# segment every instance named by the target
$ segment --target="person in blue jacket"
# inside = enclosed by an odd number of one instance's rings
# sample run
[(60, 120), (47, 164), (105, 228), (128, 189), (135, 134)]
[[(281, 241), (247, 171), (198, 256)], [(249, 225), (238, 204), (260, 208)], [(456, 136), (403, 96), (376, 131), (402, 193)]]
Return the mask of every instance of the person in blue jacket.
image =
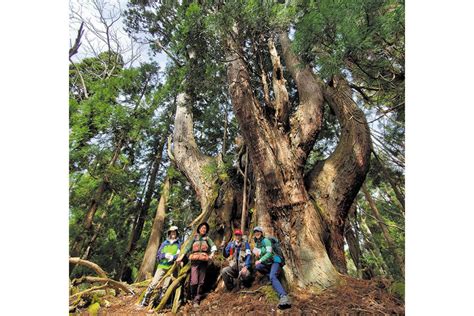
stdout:
[(244, 283), (249, 281), (251, 277), (250, 268), (251, 270), (251, 255), (250, 246), (248, 242), (242, 240), (243, 235), (241, 229), (236, 229), (234, 232), (234, 240), (230, 241), (224, 249), (223, 254), (225, 258), (231, 258), (229, 266), (224, 268), (221, 273), (223, 279), (227, 290), (231, 291), (234, 287), (234, 279), (240, 279)]
[[(146, 291), (142, 301), (141, 302), (141, 306), (148, 306), (151, 294), (161, 279), (170, 268), (179, 255), (180, 251), (181, 244), (178, 238), (178, 226), (171, 226), (168, 231), (168, 235), (166, 240), (161, 244), (158, 250), (157, 255), (158, 266), (154, 276)], [(164, 294), (171, 282), (171, 278), (169, 275), (166, 280), (164, 280), (161, 290), (160, 298)]]

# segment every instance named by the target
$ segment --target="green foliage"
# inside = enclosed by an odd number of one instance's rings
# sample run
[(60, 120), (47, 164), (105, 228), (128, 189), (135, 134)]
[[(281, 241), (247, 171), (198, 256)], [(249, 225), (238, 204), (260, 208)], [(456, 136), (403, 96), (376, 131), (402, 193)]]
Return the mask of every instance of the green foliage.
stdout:
[(229, 174), (231, 167), (232, 169), (231, 161), (227, 161), (226, 163), (220, 165), (218, 164), (216, 159), (213, 159), (210, 163), (204, 166), (203, 170), (203, 174), (208, 180), (215, 181), (216, 179), (220, 179), (221, 181), (225, 181), (229, 180)]
[(92, 304), (87, 308), (89, 315), (94, 316), (98, 315), (98, 312), (100, 308), (100, 303), (98, 302), (96, 302)]
[(405, 222), (399, 206), (392, 201), (387, 193), (391, 191), (391, 187), (386, 184), (387, 179), (382, 179), (386, 182), (377, 182), (379, 187), (375, 187), (370, 177), (365, 183), (382, 217), (383, 223), (388, 230), (389, 234), (395, 245), (395, 250), (390, 248), (383, 234), (378, 222), (372, 213), (370, 207), (363, 194), (359, 194), (357, 202), (360, 208), (361, 212), (358, 216), (362, 216), (370, 229), (372, 240), (370, 240), (380, 251), (381, 256), (374, 252), (364, 253), (362, 260), (365, 265), (373, 267), (381, 273), (385, 265), (388, 270), (387, 273), (397, 279), (403, 278), (400, 271), (393, 252), (397, 251), (399, 255), (403, 258), (405, 255), (404, 247), (405, 243)]
[(265, 296), (268, 301), (272, 303), (278, 303), (279, 299), (278, 293), (275, 291), (271, 285), (266, 285), (262, 287), (261, 286), (260, 290)]
[(405, 300), (405, 283), (402, 281), (396, 281), (392, 283), (389, 289), (389, 292), (393, 294), (403, 301)]
[(300, 53), (320, 67), (320, 73), (327, 78), (334, 74), (338, 74), (347, 65), (347, 61), (355, 59), (360, 60), (370, 58), (370, 65), (375, 68), (381, 70), (403, 67), (403, 56), (393, 52), (394, 56), (390, 56), (386, 50), (387, 42), (402, 46), (396, 50), (403, 51), (404, 15), (404, 3), (399, 1), (355, 0), (348, 1), (338, 0), (323, 0), (321, 1), (307, 1), (306, 6), (299, 6), (301, 16), (296, 25), (297, 31), (295, 35), (295, 46)]

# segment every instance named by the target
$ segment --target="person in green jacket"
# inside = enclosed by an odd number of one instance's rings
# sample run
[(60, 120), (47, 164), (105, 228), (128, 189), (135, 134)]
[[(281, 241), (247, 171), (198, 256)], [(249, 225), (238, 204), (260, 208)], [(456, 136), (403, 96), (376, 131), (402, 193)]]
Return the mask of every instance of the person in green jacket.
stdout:
[(281, 258), (273, 252), (272, 243), (268, 238), (264, 237), (263, 229), (259, 226), (257, 226), (253, 229), (255, 245), (253, 252), (256, 258), (255, 267), (256, 271), (264, 275), (268, 275), (273, 288), (279, 295), (280, 299), (278, 307), (282, 309), (291, 307), (291, 303), (287, 294), (280, 282), (278, 276), (281, 272), (282, 258)]
[[(178, 238), (178, 226), (171, 226), (167, 233), (167, 238), (160, 246), (158, 250), (157, 255), (158, 266), (152, 281), (149, 285), (141, 302), (141, 306), (148, 306), (151, 294), (160, 280), (170, 268), (179, 255), (180, 251), (181, 244)], [(161, 290), (160, 300), (171, 282), (171, 276), (168, 276), (164, 281)]]
[(177, 260), (177, 262), (181, 262), (184, 256), (189, 255), (189, 260), (191, 260), (191, 267), (190, 290), (193, 301), (195, 307), (199, 305), (203, 293), (205, 277), (209, 261), (213, 259), (214, 254), (217, 250), (217, 248), (213, 241), (207, 235), (209, 231), (209, 227), (208, 223), (204, 222), (198, 226), (197, 231), (192, 242), (187, 245), (182, 254)]

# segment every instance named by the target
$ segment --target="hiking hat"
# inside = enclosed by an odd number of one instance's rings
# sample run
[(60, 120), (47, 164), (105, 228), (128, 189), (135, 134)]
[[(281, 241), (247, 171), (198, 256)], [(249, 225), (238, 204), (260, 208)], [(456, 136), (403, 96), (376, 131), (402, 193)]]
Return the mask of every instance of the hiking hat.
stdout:
[(253, 232), (257, 232), (258, 231), (262, 233), (263, 235), (263, 228), (260, 226), (256, 226), (253, 230)]
[(243, 234), (241, 230), (239, 229), (235, 229), (234, 231), (234, 235), (238, 235), (242, 236)]
[(167, 234), (169, 235), (172, 231), (176, 231), (177, 237), (179, 234), (178, 227), (176, 226), (172, 226), (168, 229)]
[(206, 225), (206, 235), (209, 231), (209, 224), (206, 222), (201, 222), (203, 223), (199, 224), (196, 231), (199, 233), (200, 228), (204, 225), (205, 227)]

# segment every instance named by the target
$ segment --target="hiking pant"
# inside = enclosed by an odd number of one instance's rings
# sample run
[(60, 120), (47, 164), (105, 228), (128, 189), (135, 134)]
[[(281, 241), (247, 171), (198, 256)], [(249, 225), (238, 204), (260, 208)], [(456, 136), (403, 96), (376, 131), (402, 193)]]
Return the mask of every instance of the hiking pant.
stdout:
[[(234, 265), (235, 266), (228, 266), (223, 269), (221, 273), (223, 279), (227, 289), (230, 290), (234, 287), (234, 279), (238, 278), (240, 270), (238, 266)], [(250, 271), (248, 271), (247, 275), (243, 276), (241, 274), (240, 279), (244, 282), (249, 280), (251, 276)]]
[[(155, 274), (153, 277), (153, 281), (152, 279), (151, 282), (149, 286), (150, 287), (154, 289), (158, 283), (168, 270), (163, 270), (165, 269), (157, 268)], [(161, 287), (164, 289), (168, 288), (168, 287), (170, 284), (171, 278), (167, 276), (166, 280), (163, 281), (163, 285)]]
[[(151, 294), (161, 279), (167, 271), (158, 267), (153, 278), (151, 282), (147, 288), (143, 299), (142, 301), (142, 305), (148, 305), (148, 304)], [(162, 285), (161, 293), (164, 294), (171, 282), (171, 278), (169, 275), (164, 281)]]
[[(148, 288), (152, 290), (153, 290), (164, 275), (164, 274), (168, 271), (160, 268), (157, 268), (157, 269), (153, 278)], [(170, 284), (171, 278), (169, 277), (167, 277), (164, 281), (162, 285), (163, 292)]]
[(194, 301), (198, 302), (201, 300), (204, 284), (208, 263), (207, 261), (192, 261), (191, 266), (191, 276), (190, 280), (191, 292), (191, 297), (194, 297)]
[(271, 282), (273, 288), (278, 294), (281, 297), (287, 294), (283, 287), (278, 279), (278, 276), (281, 271), (280, 263), (275, 263), (275, 262), (270, 265), (261, 264), (261, 263), (256, 265), (256, 270), (263, 274), (269, 274), (269, 278)]

